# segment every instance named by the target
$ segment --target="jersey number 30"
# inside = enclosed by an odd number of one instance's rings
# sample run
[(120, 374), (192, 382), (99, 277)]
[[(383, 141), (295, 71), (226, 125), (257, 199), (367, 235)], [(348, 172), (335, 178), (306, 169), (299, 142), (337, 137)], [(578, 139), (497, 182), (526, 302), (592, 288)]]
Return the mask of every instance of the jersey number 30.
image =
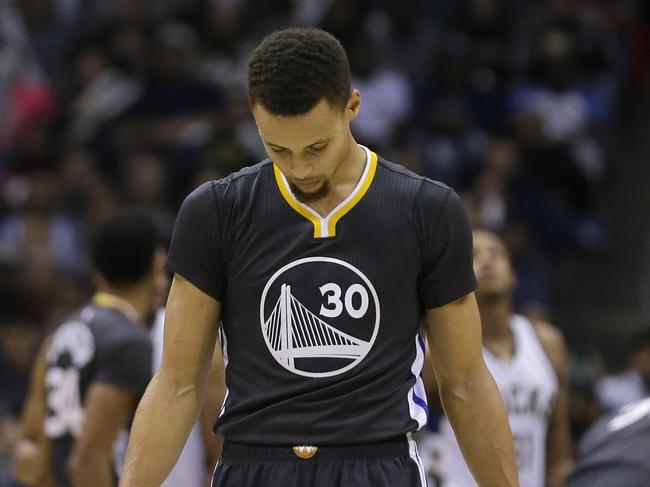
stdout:
[[(327, 299), (327, 303), (322, 305), (319, 312), (320, 315), (329, 318), (336, 318), (341, 315), (344, 307), (347, 313), (353, 318), (357, 319), (361, 318), (366, 314), (369, 304), (369, 296), (367, 291), (361, 284), (352, 284), (345, 293), (344, 300), (341, 300), (342, 292), (341, 288), (338, 284), (332, 283), (328, 283), (319, 287), (321, 294)], [(358, 295), (360, 301), (356, 307), (354, 301), (355, 295)]]

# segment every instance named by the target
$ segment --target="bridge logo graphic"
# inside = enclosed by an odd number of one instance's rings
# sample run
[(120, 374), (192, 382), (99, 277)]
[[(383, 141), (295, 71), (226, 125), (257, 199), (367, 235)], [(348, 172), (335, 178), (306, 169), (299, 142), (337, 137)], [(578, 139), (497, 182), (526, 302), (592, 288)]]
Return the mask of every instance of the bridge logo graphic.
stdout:
[(355, 267), (344, 261), (325, 257), (312, 257), (295, 261), (283, 267), (274, 274), (265, 286), (260, 303), (260, 318), (262, 335), (271, 354), (280, 365), (298, 375), (309, 377), (326, 377), (340, 374), (358, 365), (370, 351), (377, 335), (380, 321), (379, 301), (375, 290), (368, 278)]

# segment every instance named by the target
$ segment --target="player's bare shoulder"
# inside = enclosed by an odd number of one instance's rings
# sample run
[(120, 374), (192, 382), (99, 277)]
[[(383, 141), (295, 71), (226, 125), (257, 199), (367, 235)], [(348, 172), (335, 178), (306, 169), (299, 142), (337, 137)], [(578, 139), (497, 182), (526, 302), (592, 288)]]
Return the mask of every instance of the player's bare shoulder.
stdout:
[(565, 339), (560, 329), (554, 325), (546, 321), (540, 320), (534, 320), (533, 325), (541, 343), (549, 358), (558, 376), (562, 379), (566, 378), (568, 374), (568, 354)]

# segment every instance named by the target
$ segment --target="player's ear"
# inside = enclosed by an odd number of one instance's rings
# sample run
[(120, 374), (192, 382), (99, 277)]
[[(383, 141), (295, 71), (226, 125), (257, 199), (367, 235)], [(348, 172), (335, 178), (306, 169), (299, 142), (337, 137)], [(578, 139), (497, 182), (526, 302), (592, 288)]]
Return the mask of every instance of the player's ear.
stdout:
[(358, 89), (353, 89), (350, 94), (346, 105), (345, 114), (349, 122), (350, 121), (354, 120), (357, 116), (360, 110), (361, 104), (361, 97), (360, 93)]

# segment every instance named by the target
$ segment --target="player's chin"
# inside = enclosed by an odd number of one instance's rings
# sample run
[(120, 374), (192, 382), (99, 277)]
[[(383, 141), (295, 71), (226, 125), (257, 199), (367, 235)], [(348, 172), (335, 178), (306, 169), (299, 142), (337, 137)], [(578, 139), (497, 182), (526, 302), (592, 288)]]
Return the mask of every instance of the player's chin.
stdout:
[(291, 181), (292, 186), (296, 187), (301, 192), (305, 194), (310, 194), (319, 191), (322, 187), (324, 183), (323, 179), (314, 179), (307, 181)]
[(292, 190), (297, 199), (301, 201), (306, 202), (317, 200), (326, 195), (329, 190), (329, 186), (326, 181), (320, 180), (320, 181), (308, 184), (291, 183)]

